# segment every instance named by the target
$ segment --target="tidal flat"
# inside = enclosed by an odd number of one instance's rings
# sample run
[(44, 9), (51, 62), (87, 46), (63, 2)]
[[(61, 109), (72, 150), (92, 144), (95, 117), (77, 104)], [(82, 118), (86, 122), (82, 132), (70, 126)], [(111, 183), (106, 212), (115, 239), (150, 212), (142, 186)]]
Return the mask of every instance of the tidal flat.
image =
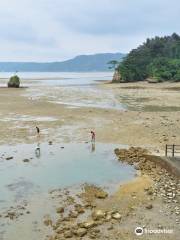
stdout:
[[(133, 162), (119, 162), (114, 152), (114, 148), (140, 147), (147, 150), (149, 154), (164, 155), (164, 144), (180, 143), (179, 112), (180, 94), (174, 88), (179, 89), (180, 83), (172, 83), (150, 84), (145, 82), (116, 84), (108, 83), (111, 77), (101, 73), (98, 77), (85, 75), (71, 79), (73, 77), (41, 79), (25, 79), (21, 82), (25, 88), (17, 89), (0, 88), (0, 167), (1, 177), (0, 218), (0, 239), (6, 240), (17, 239), (29, 240), (40, 239), (108, 239), (135, 239), (134, 230), (137, 225), (155, 228), (174, 228), (174, 235), (167, 235), (166, 239), (178, 239), (179, 229), (179, 199), (180, 189), (179, 180), (160, 166), (154, 166), (152, 170), (137, 169)], [(90, 130), (96, 130), (96, 143), (94, 147), (90, 141)], [(163, 235), (155, 235), (150, 239), (163, 239)], [(36, 125), (40, 128), (40, 138), (36, 133)], [(169, 198), (167, 193), (175, 194), (175, 197)], [(2, 86), (7, 80), (0, 79)], [(169, 181), (167, 188), (162, 187)], [(40, 146), (40, 152), (35, 151)], [(142, 239), (149, 239), (148, 235)], [(130, 152), (133, 156), (135, 152)]]

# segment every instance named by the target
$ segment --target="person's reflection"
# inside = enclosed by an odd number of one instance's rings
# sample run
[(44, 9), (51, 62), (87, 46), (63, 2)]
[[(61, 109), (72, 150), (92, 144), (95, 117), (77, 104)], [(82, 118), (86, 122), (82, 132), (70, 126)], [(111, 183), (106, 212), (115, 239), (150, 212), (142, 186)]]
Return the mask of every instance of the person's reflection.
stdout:
[(40, 143), (38, 143), (35, 151), (35, 154), (37, 158), (40, 158), (41, 153), (40, 148)]
[(91, 152), (94, 152), (95, 150), (95, 142), (92, 142), (91, 148)]

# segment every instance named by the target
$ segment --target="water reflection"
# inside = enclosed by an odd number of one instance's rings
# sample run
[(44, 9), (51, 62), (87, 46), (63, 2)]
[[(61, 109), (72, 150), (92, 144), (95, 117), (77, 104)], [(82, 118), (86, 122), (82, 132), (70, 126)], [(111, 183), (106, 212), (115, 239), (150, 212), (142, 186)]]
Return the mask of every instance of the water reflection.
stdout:
[(36, 149), (35, 150), (35, 154), (37, 158), (40, 158), (41, 154), (40, 145), (40, 143), (38, 143)]
[(95, 142), (92, 142), (91, 147), (91, 152), (95, 152)]

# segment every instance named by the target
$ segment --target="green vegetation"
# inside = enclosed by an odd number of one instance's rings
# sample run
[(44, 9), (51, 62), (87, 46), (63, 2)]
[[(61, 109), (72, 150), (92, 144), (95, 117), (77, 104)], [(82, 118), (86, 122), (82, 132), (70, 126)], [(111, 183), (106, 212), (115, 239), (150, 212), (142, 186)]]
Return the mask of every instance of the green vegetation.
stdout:
[(157, 37), (151, 39), (147, 39), (145, 43), (137, 48), (132, 50), (117, 68), (121, 75), (121, 79), (124, 81), (142, 81), (148, 78), (153, 79), (157, 81), (170, 81), (168, 80), (176, 81), (180, 81), (180, 36), (175, 33), (171, 35), (173, 36)]
[(15, 75), (11, 77), (8, 82), (8, 87), (11, 88), (9, 87), (14, 88), (19, 88), (20, 86), (20, 78), (16, 75)]
[(109, 69), (113, 69), (116, 70), (117, 66), (121, 63), (116, 60), (112, 60), (107, 63), (109, 66), (110, 64)]

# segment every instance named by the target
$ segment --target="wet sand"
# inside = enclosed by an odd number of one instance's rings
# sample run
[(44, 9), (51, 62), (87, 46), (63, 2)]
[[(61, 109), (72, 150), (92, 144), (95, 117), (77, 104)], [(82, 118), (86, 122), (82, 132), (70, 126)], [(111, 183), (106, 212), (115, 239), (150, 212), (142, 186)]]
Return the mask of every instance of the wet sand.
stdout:
[[(63, 95), (63, 102), (69, 102), (72, 98), (72, 102), (77, 96), (78, 92), (66, 91), (61, 87), (49, 89), (49, 87), (34, 87), (27, 89), (0, 89), (0, 125), (1, 143), (34, 142), (36, 138), (35, 129), (35, 125), (39, 126), (41, 130), (41, 137), (42, 141), (52, 140), (57, 142), (66, 141), (82, 142), (89, 140), (89, 131), (93, 128), (96, 132), (98, 142), (126, 144), (145, 147), (151, 151), (158, 153), (158, 151), (163, 152), (165, 144), (177, 144), (180, 140), (180, 131), (179, 122), (180, 110), (179, 108), (180, 96), (178, 88), (180, 83), (153, 84), (143, 83), (131, 83), (127, 84), (103, 84), (97, 87), (99, 95), (95, 92), (86, 96), (86, 91), (79, 92), (78, 99), (80, 103), (83, 98), (90, 101), (99, 102), (103, 99), (108, 100), (112, 95), (116, 102), (123, 103), (126, 110), (122, 110), (110, 108), (88, 107), (84, 107), (59, 104), (59, 96)], [(38, 89), (37, 96), (35, 95)], [(111, 93), (108, 96), (107, 92)]]

